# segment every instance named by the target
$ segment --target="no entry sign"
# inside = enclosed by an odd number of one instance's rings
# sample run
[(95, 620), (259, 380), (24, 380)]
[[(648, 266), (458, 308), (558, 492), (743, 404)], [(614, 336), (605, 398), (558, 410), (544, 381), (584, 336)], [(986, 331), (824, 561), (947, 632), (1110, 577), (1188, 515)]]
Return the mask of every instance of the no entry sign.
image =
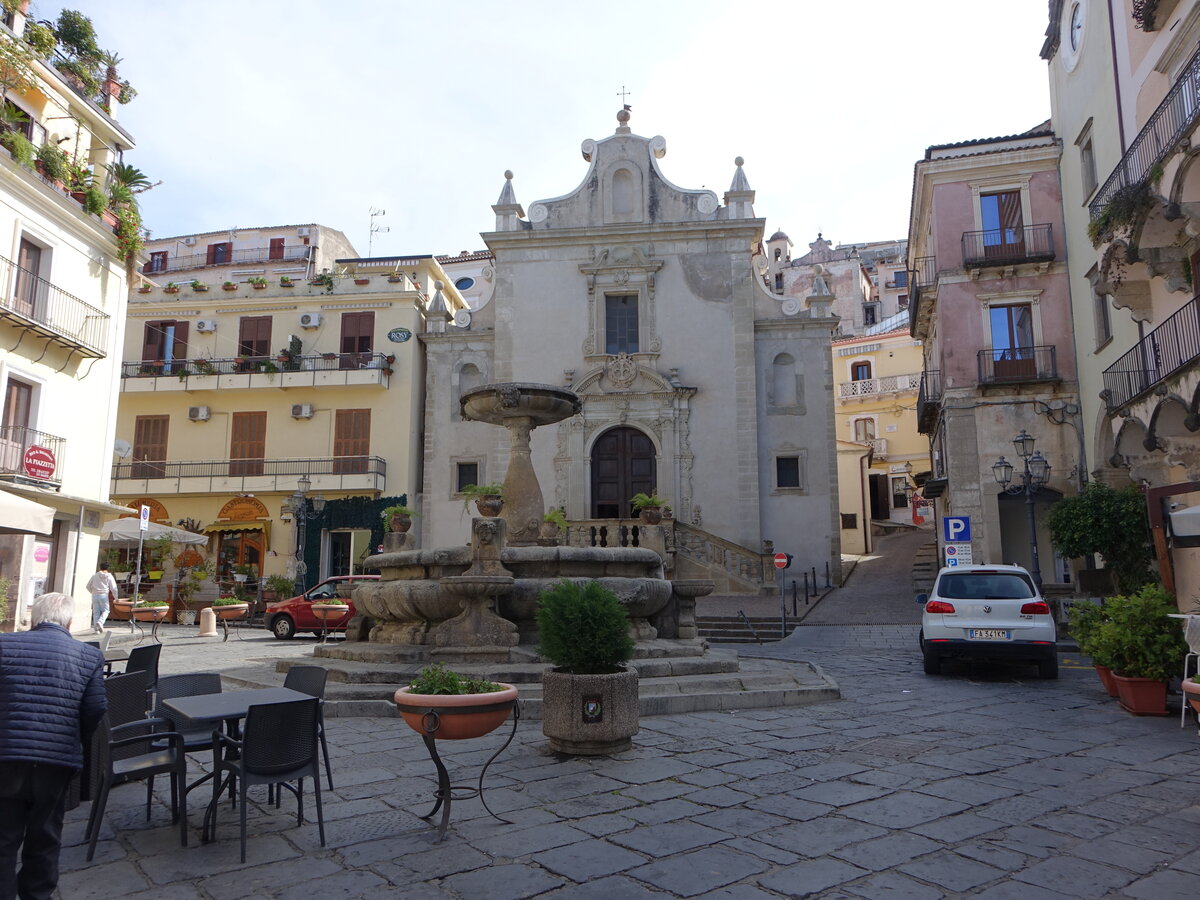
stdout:
[(781, 570), (787, 568), (789, 562), (787, 553), (781, 553), (774, 554), (774, 565), (776, 568)]

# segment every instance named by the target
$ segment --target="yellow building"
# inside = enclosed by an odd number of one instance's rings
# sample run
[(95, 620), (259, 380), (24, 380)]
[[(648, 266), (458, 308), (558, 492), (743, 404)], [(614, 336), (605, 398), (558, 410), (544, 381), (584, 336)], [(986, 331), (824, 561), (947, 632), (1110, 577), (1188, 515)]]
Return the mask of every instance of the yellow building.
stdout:
[[(109, 167), (135, 145), (132, 137), (116, 123), (111, 100), (121, 89), (113, 79), (105, 79), (103, 96), (71, 83), (40, 51), (13, 36), (25, 32), (25, 14), (12, 8), (0, 26), (5, 115), (0, 137), (0, 274), (0, 390), (5, 401), (0, 416), (0, 577), (6, 584), (7, 616), (0, 616), (0, 630), (20, 629), (28, 622), (28, 605), (37, 593), (54, 590), (74, 595), (74, 629), (86, 631), (90, 623), (90, 598), (84, 585), (96, 566), (102, 522), (126, 510), (107, 502), (123, 321), (127, 294), (125, 257), (114, 230), (118, 220), (108, 208)], [(90, 195), (68, 193), (66, 163), (72, 165), (74, 180), (92, 182)], [(19, 521), (13, 510), (31, 502), (40, 507), (34, 520)]]
[(844, 552), (859, 553), (871, 551), (871, 523), (891, 521), (925, 525), (929, 517), (915, 488), (929, 468), (928, 443), (917, 429), (916, 404), (922, 368), (922, 343), (911, 338), (904, 313), (883, 325), (891, 330), (835, 339), (832, 345), (836, 430), (839, 464), (839, 507), (841, 512), (842, 544)]
[[(381, 539), (380, 511), (387, 498), (407, 497), (414, 505), (421, 484), (424, 369), (418, 336), (431, 320), (445, 322), (464, 302), (432, 255), (401, 258), (334, 259), (332, 272), (302, 278), (204, 283), (204, 272), (189, 271), (179, 287), (142, 286), (131, 293), (117, 430), (120, 460), (113, 467), (113, 495), (132, 505), (148, 504), (154, 519), (206, 533), (223, 579), (238, 565), (255, 566), (261, 575), (303, 576), (307, 586), (328, 575), (355, 572)], [(296, 553), (302, 527), (305, 551)], [(297, 504), (296, 491), (305, 491), (305, 503)]]

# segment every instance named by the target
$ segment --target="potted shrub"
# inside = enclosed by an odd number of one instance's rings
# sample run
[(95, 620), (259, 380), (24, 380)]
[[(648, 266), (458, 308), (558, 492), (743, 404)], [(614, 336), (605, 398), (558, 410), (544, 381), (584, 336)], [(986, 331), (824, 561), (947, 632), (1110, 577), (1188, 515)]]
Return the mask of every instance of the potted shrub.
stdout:
[(180, 291), (180, 287), (173, 282), (168, 282), (163, 289), (165, 293), (172, 294), (178, 293)]
[(278, 284), (282, 287), (294, 287), (295, 283), (291, 277), (287, 276), (281, 276)]
[(175, 587), (175, 595), (179, 605), (176, 612), (176, 620), (178, 624), (190, 625), (195, 623), (196, 611), (190, 604), (195, 595), (202, 587), (205, 581), (211, 578), (213, 571), (212, 562), (206, 561), (183, 571)]
[(544, 515), (539, 534), (539, 543), (548, 546), (554, 546), (558, 544), (562, 533), (567, 527), (565, 512), (562, 508), (553, 508)]
[(393, 505), (381, 510), (381, 518), (390, 532), (405, 533), (411, 529), (412, 517), (418, 515), (416, 511), (404, 505)]
[(630, 636), (628, 613), (615, 595), (596, 580), (564, 580), (540, 594), (537, 618), (540, 640), (538, 652), (555, 666), (543, 672), (543, 731), (553, 751), (577, 755), (605, 755), (630, 749), (632, 736), (638, 732), (639, 707), (637, 670), (623, 666), (633, 654), (635, 644)]
[(1122, 707), (1136, 715), (1166, 715), (1167, 682), (1180, 670), (1180, 662), (1188, 650), (1179, 622), (1168, 617), (1178, 609), (1173, 597), (1159, 585), (1147, 585), (1136, 593), (1111, 598), (1104, 607), (1107, 618), (1098, 628), (1096, 638), (1103, 652), (1110, 660)]
[(261, 290), (267, 288), (267, 279), (262, 276), (254, 276), (247, 278), (247, 282), (255, 289)]
[(223, 289), (226, 291), (236, 291), (238, 286), (236, 282), (231, 281), (227, 281), (223, 283)]
[(275, 600), (289, 598), (295, 591), (295, 581), (283, 575), (275, 574), (267, 577), (263, 587), (263, 601), (271, 602)]
[(241, 583), (245, 583), (248, 579), (256, 574), (256, 567), (251, 564), (236, 564), (233, 568), (235, 581)]
[(1111, 660), (1101, 639), (1100, 627), (1107, 619), (1108, 615), (1103, 605), (1084, 600), (1075, 602), (1070, 605), (1068, 612), (1069, 633), (1076, 642), (1082, 654), (1090, 658), (1104, 688), (1110, 697), (1118, 697), (1117, 684), (1112, 675)]
[(229, 620), (240, 618), (246, 614), (249, 608), (249, 603), (238, 596), (228, 595), (219, 597), (213, 601), (212, 608), (218, 619)]
[[(501, 725), (509, 717), (518, 694), (517, 688), (510, 684), (477, 679), (448, 670), (439, 662), (422, 669), (409, 685), (396, 690), (394, 700), (404, 720), (415, 731), (425, 736), (446, 740), (469, 739), (486, 735)], [(437, 709), (437, 714), (430, 715), (430, 709)]]
[(503, 507), (503, 485), (496, 483), (491, 483), (482, 485), (471, 484), (464, 487), (461, 492), (465, 509), (469, 511), (469, 503), (473, 500), (480, 515), (490, 518), (498, 516)]
[(655, 495), (648, 495), (644, 493), (637, 493), (630, 501), (633, 512), (637, 515), (643, 524), (656, 525), (660, 523), (662, 518), (662, 507), (666, 505), (666, 501)]

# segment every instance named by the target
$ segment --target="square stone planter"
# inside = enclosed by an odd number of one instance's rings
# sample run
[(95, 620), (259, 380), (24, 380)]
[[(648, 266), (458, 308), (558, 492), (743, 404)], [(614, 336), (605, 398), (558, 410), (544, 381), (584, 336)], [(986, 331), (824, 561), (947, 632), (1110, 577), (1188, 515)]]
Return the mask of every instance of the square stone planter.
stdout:
[(575, 755), (606, 755), (631, 749), (631, 737), (639, 731), (638, 675), (634, 669), (626, 668), (619, 672), (608, 674), (575, 674), (555, 669), (547, 669), (543, 674), (543, 733), (548, 738), (551, 751)]

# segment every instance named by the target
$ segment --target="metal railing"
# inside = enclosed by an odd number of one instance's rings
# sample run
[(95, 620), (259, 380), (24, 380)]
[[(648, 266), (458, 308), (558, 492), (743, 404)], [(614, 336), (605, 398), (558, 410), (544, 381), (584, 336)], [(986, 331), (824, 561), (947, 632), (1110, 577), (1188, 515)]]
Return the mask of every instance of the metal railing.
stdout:
[(142, 274), (152, 274), (194, 269), (210, 266), (243, 264), (255, 262), (292, 261), (307, 260), (312, 249), (311, 245), (286, 245), (272, 254), (270, 247), (236, 248), (226, 253), (218, 254), (223, 258), (218, 259), (210, 258), (208, 252), (188, 255), (161, 257), (153, 257), (142, 268)]
[(999, 349), (986, 349), (978, 351), (979, 384), (997, 384), (1055, 380), (1059, 377), (1056, 364), (1056, 348), (1052, 346), (1031, 346)]
[(839, 387), (839, 395), (840, 399), (875, 396), (886, 393), (898, 393), (909, 392), (918, 390), (921, 380), (921, 373), (907, 373), (909, 374), (883, 376), (879, 378), (864, 379), (842, 383)]
[(923, 292), (934, 287), (937, 277), (936, 256), (915, 257), (912, 261), (912, 267), (909, 271), (909, 309), (915, 311), (920, 301)]
[(113, 480), (130, 479), (186, 479), (261, 476), (295, 480), (301, 476), (336, 476), (357, 475), (386, 476), (386, 462), (382, 457), (364, 455), (315, 458), (265, 458), (167, 461), (141, 460), (113, 464), (112, 476)]
[(868, 438), (856, 442), (869, 445), (872, 449), (874, 456), (882, 460), (887, 457), (888, 442), (886, 438)]
[(291, 358), (275, 356), (253, 356), (215, 359), (193, 358), (167, 361), (159, 360), (126, 361), (122, 362), (122, 378), (143, 378), (167, 376), (182, 378), (213, 375), (245, 374), (374, 369), (390, 370), (395, 357), (381, 353), (327, 353), (296, 356)]
[(66, 439), (22, 426), (0, 426), (0, 472), (57, 484), (62, 482), (62, 468)]
[(1105, 208), (1120, 190), (1145, 182), (1155, 166), (1161, 164), (1200, 118), (1200, 50), (1191, 59), (1180, 76), (1133, 141), (1109, 177), (1096, 193), (1089, 207), (1090, 218), (1094, 221), (1102, 215)]
[(39, 332), (67, 343), (85, 355), (100, 358), (105, 358), (110, 316), (102, 311), (58, 287), (49, 281), (5, 258), (0, 255), (0, 316), (12, 318)]
[(940, 370), (926, 370), (922, 373), (917, 402), (918, 424), (920, 432), (928, 434), (932, 433), (937, 420), (938, 412), (940, 408), (942, 395), (942, 386)]
[(1194, 363), (1200, 356), (1200, 297), (1195, 297), (1165, 320), (1103, 372), (1104, 398), (1110, 413), (1116, 411), (1139, 395), (1153, 388), (1171, 376)]
[(1054, 260), (1055, 254), (1051, 224), (1036, 224), (1014, 228), (1005, 228), (963, 233), (961, 240), (964, 267), (974, 267), (1012, 265), (1022, 263)]

